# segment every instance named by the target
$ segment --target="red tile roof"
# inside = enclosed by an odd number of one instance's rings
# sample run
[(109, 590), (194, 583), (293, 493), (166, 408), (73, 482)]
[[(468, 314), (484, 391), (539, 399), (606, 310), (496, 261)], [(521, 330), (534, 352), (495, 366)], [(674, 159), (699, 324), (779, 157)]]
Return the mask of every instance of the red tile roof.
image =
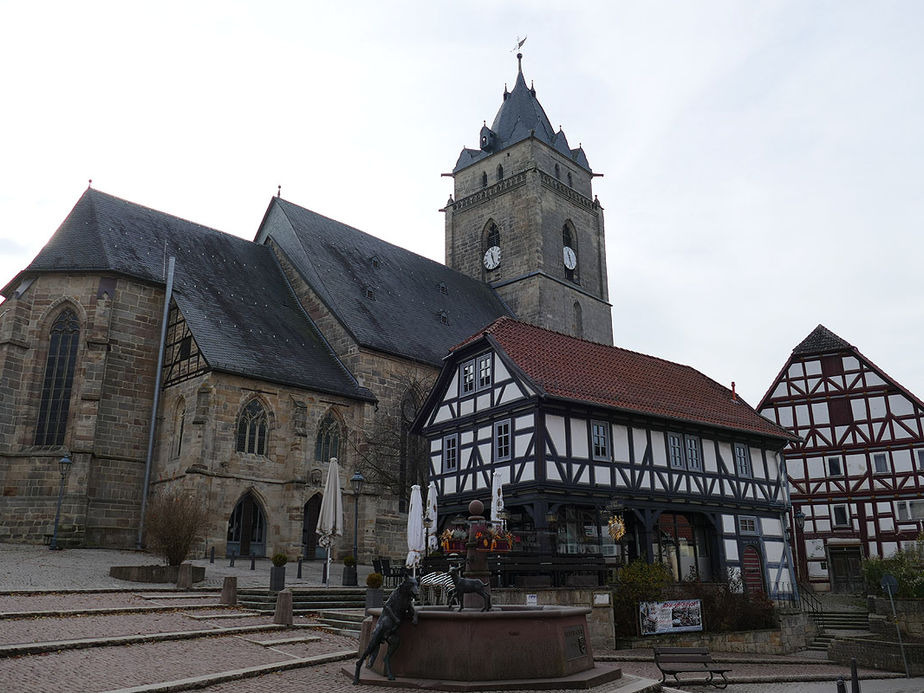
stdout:
[(734, 398), (732, 392), (693, 368), (636, 352), (586, 341), (507, 318), (501, 318), (456, 348), (460, 348), (484, 335), (491, 335), (518, 367), (550, 396), (565, 398), (661, 417), (723, 427), (778, 438), (794, 439), (792, 434), (763, 417), (740, 398)]

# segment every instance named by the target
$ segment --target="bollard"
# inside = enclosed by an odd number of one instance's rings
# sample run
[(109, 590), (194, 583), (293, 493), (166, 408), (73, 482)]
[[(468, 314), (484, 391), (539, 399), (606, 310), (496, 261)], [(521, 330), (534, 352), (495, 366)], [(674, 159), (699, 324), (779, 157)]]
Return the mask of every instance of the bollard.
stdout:
[(192, 588), (192, 563), (184, 563), (179, 566), (176, 587), (180, 590), (188, 590)]
[(224, 577), (220, 601), (221, 605), (229, 605), (233, 606), (237, 604), (237, 578), (233, 576)]
[(851, 658), (851, 693), (861, 693), (860, 688), (857, 669), (857, 665), (856, 658)]
[(214, 565), (215, 559), (215, 548), (213, 545), (210, 550), (209, 562)]
[(277, 598), (273, 620), (273, 624), (279, 624), (289, 626), (293, 626), (293, 596), (290, 589), (284, 589), (277, 594)]
[(250, 570), (255, 570), (255, 555), (251, 552), (250, 557), (251, 562), (250, 565)]
[(838, 677), (836, 684), (836, 693), (847, 693), (846, 685), (843, 677)]
[(302, 563), (303, 559), (301, 556), (298, 558), (297, 567), (297, 579), (302, 579)]
[(235, 555), (233, 549), (230, 553), (230, 560), (229, 567), (234, 567), (235, 563)]

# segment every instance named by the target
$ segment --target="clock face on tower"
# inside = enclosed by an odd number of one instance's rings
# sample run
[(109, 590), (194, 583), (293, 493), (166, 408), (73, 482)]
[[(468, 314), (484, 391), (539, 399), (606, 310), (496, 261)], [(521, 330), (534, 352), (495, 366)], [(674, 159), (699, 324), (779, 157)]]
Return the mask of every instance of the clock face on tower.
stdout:
[(501, 251), (500, 247), (495, 245), (490, 247), (484, 254), (483, 263), (486, 269), (491, 270), (495, 269), (499, 266), (501, 259)]
[(563, 246), (563, 261), (566, 269), (570, 270), (574, 270), (576, 266), (577, 260), (576, 255), (573, 249), (567, 246)]

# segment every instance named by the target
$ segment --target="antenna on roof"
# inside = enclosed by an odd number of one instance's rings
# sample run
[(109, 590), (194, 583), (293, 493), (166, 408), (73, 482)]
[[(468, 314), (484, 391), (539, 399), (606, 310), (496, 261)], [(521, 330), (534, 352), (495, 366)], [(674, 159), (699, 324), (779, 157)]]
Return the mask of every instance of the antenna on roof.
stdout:
[(277, 197), (280, 198), (281, 198), (281, 185), (278, 185), (277, 188)]
[(86, 189), (91, 189), (92, 185), (92, 178), (91, 178), (89, 179), (88, 180), (88, 188)]

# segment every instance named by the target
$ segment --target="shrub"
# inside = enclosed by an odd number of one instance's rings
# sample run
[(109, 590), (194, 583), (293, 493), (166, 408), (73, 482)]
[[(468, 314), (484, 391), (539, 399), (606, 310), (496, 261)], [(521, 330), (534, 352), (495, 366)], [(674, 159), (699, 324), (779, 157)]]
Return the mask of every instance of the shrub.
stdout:
[(862, 571), (868, 592), (872, 594), (884, 595), (886, 593), (879, 587), (884, 574), (891, 574), (898, 580), (898, 590), (896, 596), (902, 598), (910, 598), (924, 591), (924, 586), (919, 586), (919, 582), (923, 582), (918, 557), (916, 551), (900, 551), (886, 559), (876, 557), (865, 560), (862, 565)]
[(350, 553), (343, 558), (343, 565), (346, 567), (353, 567), (356, 565), (356, 561)]
[(763, 592), (755, 593), (747, 593), (743, 591), (740, 579), (732, 579), (725, 583), (703, 583), (691, 575), (680, 585), (680, 590), (685, 598), (701, 600), (704, 628), (705, 632), (724, 632), (776, 628), (778, 622), (772, 601)]
[(279, 567), (284, 566), (288, 562), (287, 555), (282, 552), (278, 552), (272, 556), (272, 563), (275, 567)]
[(377, 572), (373, 572), (367, 575), (366, 582), (367, 587), (373, 589), (377, 589), (382, 587), (383, 581), (383, 575)]
[(638, 610), (640, 602), (660, 601), (665, 588), (673, 582), (673, 576), (668, 567), (660, 563), (649, 564), (645, 561), (639, 559), (628, 564), (618, 572), (614, 586), (613, 598), (615, 627), (618, 634), (625, 636), (637, 635)]
[(190, 493), (178, 488), (162, 490), (153, 496), (149, 501), (145, 515), (145, 533), (147, 545), (153, 552), (159, 555), (171, 566), (179, 566), (189, 554), (193, 545), (203, 535), (208, 516), (205, 505)]

